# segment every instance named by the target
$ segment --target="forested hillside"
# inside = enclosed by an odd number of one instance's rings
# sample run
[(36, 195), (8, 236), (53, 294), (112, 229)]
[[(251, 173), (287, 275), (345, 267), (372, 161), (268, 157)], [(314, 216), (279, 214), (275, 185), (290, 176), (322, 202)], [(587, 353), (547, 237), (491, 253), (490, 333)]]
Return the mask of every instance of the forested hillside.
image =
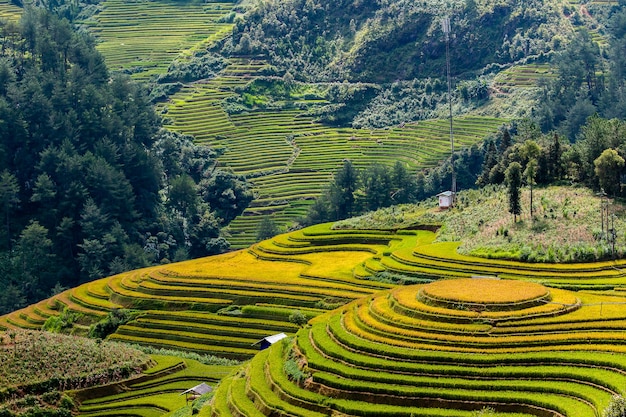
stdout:
[(296, 79), (311, 81), (347, 79), (353, 81), (389, 83), (398, 80), (410, 80), (416, 78), (439, 77), (445, 72), (445, 38), (441, 31), (441, 19), (447, 14), (453, 22), (453, 36), (451, 42), (451, 58), (454, 63), (456, 75), (468, 75), (481, 70), (488, 71), (501, 65), (551, 52), (571, 31), (571, 24), (567, 18), (570, 12), (568, 4), (555, 1), (503, 2), (481, 1), (455, 1), (444, 4), (437, 1), (416, 2), (403, 0), (383, 1), (340, 0), (291, 0), (287, 1), (266, 1), (252, 11), (247, 19), (238, 23), (231, 41), (234, 52), (266, 54), (274, 65), (283, 70), (290, 70)]
[(27, 8), (19, 24), (7, 23), (2, 25), (0, 73), (0, 199), (2, 210), (0, 233), (1, 278), (0, 311), (6, 312), (49, 295), (51, 290), (151, 264), (202, 256), (227, 250), (228, 244), (220, 234), (221, 227), (245, 208), (251, 197), (244, 178), (214, 168), (216, 153), (208, 148), (194, 145), (190, 138), (162, 129), (160, 120), (147, 98), (146, 89), (126, 77), (109, 73), (102, 57), (95, 49), (93, 39), (87, 34), (74, 31), (69, 23), (44, 10)]

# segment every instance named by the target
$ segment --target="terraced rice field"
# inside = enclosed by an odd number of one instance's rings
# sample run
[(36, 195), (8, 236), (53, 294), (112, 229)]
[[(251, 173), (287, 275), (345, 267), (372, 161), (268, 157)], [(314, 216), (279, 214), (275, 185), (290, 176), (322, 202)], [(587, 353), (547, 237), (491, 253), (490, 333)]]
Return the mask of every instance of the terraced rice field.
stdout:
[(0, 20), (13, 21), (17, 21), (21, 15), (22, 9), (14, 4), (8, 0), (0, 0)]
[(106, 0), (101, 4), (102, 10), (88, 21), (82, 22), (99, 40), (97, 48), (103, 55), (110, 70), (128, 72), (136, 79), (145, 80), (163, 73), (174, 59), (187, 57), (196, 49), (227, 36), (232, 29), (232, 24), (218, 23), (219, 19), (231, 12), (234, 3), (226, 1), (189, 2), (165, 1), (139, 1)]
[(80, 415), (88, 417), (103, 416), (129, 417), (138, 415), (146, 417), (160, 416), (186, 406), (186, 396), (180, 394), (184, 391), (199, 384), (204, 383), (212, 387), (222, 378), (229, 374), (235, 368), (231, 366), (205, 365), (193, 360), (168, 356), (152, 355), (157, 364), (139, 376), (122, 382), (79, 391), (74, 395), (80, 402)]
[(556, 77), (556, 74), (552, 68), (547, 64), (531, 64), (514, 66), (503, 71), (498, 74), (495, 79), (494, 85), (499, 89), (506, 92), (513, 88), (525, 88), (536, 87), (538, 82), (541, 80), (549, 80)]
[[(483, 278), (469, 278), (402, 287), (353, 302), (342, 309), (316, 318), (292, 340), (284, 340), (258, 355), (236, 376), (224, 381), (216, 394), (212, 416), (245, 416), (268, 415), (279, 410), (293, 416), (322, 416), (336, 413), (364, 416), (471, 416), (485, 407), (495, 410), (498, 416), (599, 416), (615, 394), (622, 394), (626, 378), (626, 338), (622, 330), (626, 327), (626, 313), (623, 299), (550, 289), (539, 284)], [(597, 314), (597, 305), (606, 303), (601, 320)]]
[[(278, 236), (233, 253), (125, 273), (89, 283), (0, 318), (0, 329), (39, 328), (45, 319), (65, 309), (80, 314), (78, 333), (113, 309), (122, 307), (141, 312), (136, 319), (119, 328), (109, 339), (241, 359), (252, 359), (242, 370), (223, 379), (211, 409), (214, 416), (261, 416), (277, 410), (296, 416), (333, 415), (468, 416), (484, 407), (494, 408), (500, 417), (597, 417), (615, 393), (623, 394), (626, 378), (626, 260), (581, 264), (529, 264), (457, 255), (455, 242), (434, 243), (434, 233), (427, 230), (333, 230), (327, 223)], [(201, 375), (190, 371), (182, 378), (163, 375), (153, 380), (129, 383), (110, 392), (96, 391), (82, 402), (81, 414), (157, 416), (181, 405), (176, 393), (207, 378), (223, 378), (212, 371)], [(374, 279), (378, 272), (391, 272), (423, 284), (398, 286)], [(290, 337), (259, 353), (258, 343), (263, 337), (284, 332)], [(288, 319), (297, 310), (311, 320), (303, 329)]]
[[(266, 67), (265, 61), (248, 58), (233, 58), (225, 69), (215, 78), (188, 85), (158, 108), (165, 115), (167, 128), (195, 136), (196, 141), (224, 151), (219, 160), (219, 164), (251, 179), (256, 199), (245, 212), (230, 224), (232, 248), (244, 248), (255, 242), (259, 223), (264, 216), (270, 214), (279, 227), (287, 228), (305, 214), (312, 201), (319, 196), (345, 158), (351, 159), (356, 166), (363, 167), (375, 162), (391, 166), (397, 160), (405, 161), (407, 169), (414, 171), (435, 165), (449, 153), (449, 129), (446, 121), (429, 121), (394, 129), (377, 131), (331, 128), (317, 123), (294, 103), (292, 109), (274, 110), (259, 109), (235, 115), (228, 115), (221, 106), (225, 98), (237, 94), (236, 89), (259, 77), (259, 71)], [(193, 50), (212, 43), (229, 34), (233, 25), (220, 23), (220, 18), (231, 12), (234, 2), (212, 2), (138, 1), (104, 0), (102, 11), (85, 23), (100, 40), (98, 47), (111, 69), (131, 73), (134, 78), (146, 80), (164, 72), (173, 59), (185, 59)], [(455, 140), (459, 146), (468, 146), (495, 132), (505, 121), (498, 119), (467, 117), (455, 120)], [(303, 102), (317, 106), (317, 101)]]
[[(467, 278), (475, 276), (490, 276), (540, 284), (550, 287), (553, 295), (565, 289), (572, 290), (602, 291), (620, 302), (626, 294), (626, 261), (585, 264), (534, 264), (477, 258), (456, 254), (456, 242), (433, 243), (435, 233), (424, 230), (397, 231), (333, 230), (326, 224), (280, 235), (252, 246), (248, 249), (213, 257), (128, 272), (86, 284), (0, 318), (0, 329), (19, 328), (39, 329), (48, 317), (60, 314), (65, 308), (80, 315), (75, 331), (86, 333), (89, 324), (104, 318), (108, 312), (118, 308), (129, 308), (142, 313), (137, 319), (120, 327), (111, 339), (159, 347), (178, 349), (238, 359), (248, 359), (258, 352), (256, 341), (281, 331), (293, 336), (300, 328), (288, 319), (297, 310), (310, 319), (331, 309), (391, 288), (395, 285), (371, 279), (379, 272), (392, 272), (419, 282), (430, 282), (445, 278)], [(596, 303), (597, 314), (606, 314), (610, 306)], [(429, 303), (432, 314), (440, 314), (437, 304)], [(563, 305), (577, 304), (565, 296)]]
[[(312, 117), (297, 109), (276, 111), (258, 110), (230, 116), (221, 108), (221, 100), (233, 93), (230, 79), (223, 76), (206, 82), (186, 87), (173, 96), (164, 109), (170, 128), (195, 137), (197, 141), (225, 151), (219, 160), (221, 165), (250, 178), (257, 198), (245, 212), (231, 223), (232, 236), (229, 240), (235, 249), (254, 244), (258, 225), (263, 215), (271, 214), (274, 221), (280, 226), (287, 226), (306, 213), (308, 206), (322, 191), (344, 159), (349, 159), (358, 167), (363, 168), (375, 162), (391, 166), (398, 160), (404, 162), (408, 170), (414, 171), (437, 164), (449, 151), (449, 123), (444, 120), (425, 121), (387, 130), (366, 130), (329, 128), (314, 121)], [(455, 120), (455, 141), (460, 146), (470, 146), (498, 129), (504, 123), (502, 119), (479, 117), (465, 117)], [(236, 73), (252, 78), (264, 64), (258, 61), (239, 61), (234, 66), (243, 68)]]

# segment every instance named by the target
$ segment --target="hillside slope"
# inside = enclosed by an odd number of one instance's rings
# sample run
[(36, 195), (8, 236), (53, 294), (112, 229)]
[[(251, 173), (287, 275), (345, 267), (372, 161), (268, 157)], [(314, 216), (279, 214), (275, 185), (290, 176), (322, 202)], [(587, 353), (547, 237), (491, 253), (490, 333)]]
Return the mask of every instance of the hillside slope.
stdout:
[[(128, 272), (85, 284), (0, 318), (0, 327), (4, 329), (21, 328), (38, 329), (52, 316), (59, 317), (66, 331), (87, 333), (88, 325), (105, 319), (110, 312), (121, 308), (136, 311), (130, 321), (116, 329), (109, 339), (198, 352), (239, 359), (250, 358), (259, 348), (254, 344), (267, 335), (283, 332), (294, 335), (302, 321), (347, 303), (403, 283), (428, 282), (444, 278), (461, 278), (475, 276), (497, 276), (501, 278), (540, 282), (549, 287), (577, 290), (605, 291), (616, 296), (626, 296), (626, 260), (580, 263), (535, 263), (462, 255), (457, 252), (458, 241), (435, 242), (433, 217), (424, 212), (401, 230), (332, 229), (329, 223), (281, 235), (254, 245), (248, 249), (222, 255)], [(411, 213), (399, 210), (391, 214), (395, 219), (410, 218)]]
[(359, 0), (342, 0), (338, 2), (325, 0), (290, 0), (286, 1), (266, 1), (259, 7), (251, 11), (245, 22), (238, 23), (232, 40), (233, 48), (244, 53), (259, 53), (267, 55), (271, 63), (284, 70), (289, 70), (296, 78), (309, 81), (347, 79), (353, 81), (385, 83), (416, 78), (439, 77), (445, 73), (445, 38), (441, 30), (441, 19), (448, 14), (452, 22), (451, 55), (455, 76), (471, 74), (476, 71), (508, 64), (527, 58), (542, 55), (551, 51), (572, 32), (568, 2), (538, 0), (529, 2), (477, 0), (464, 2), (456, 1), (443, 4), (438, 1), (413, 2), (404, 0), (367, 2)]

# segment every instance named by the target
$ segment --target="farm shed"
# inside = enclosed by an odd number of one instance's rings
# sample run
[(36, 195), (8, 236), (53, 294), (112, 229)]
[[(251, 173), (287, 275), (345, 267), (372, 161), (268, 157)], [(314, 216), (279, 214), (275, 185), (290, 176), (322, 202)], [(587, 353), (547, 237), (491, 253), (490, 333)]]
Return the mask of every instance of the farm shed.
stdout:
[(191, 388), (186, 390), (179, 395), (181, 395), (185, 394), (186, 396), (186, 401), (190, 401), (189, 400), (207, 393), (212, 391), (212, 387), (211, 387), (205, 383), (201, 383), (201, 384), (195, 386)]
[(281, 333), (266, 337), (252, 344), (252, 346), (258, 345), (260, 346), (260, 350), (263, 350), (267, 348), (273, 344), (287, 337), (288, 336), (284, 333)]
[(445, 209), (449, 208), (453, 206), (454, 198), (454, 193), (451, 191), (447, 191), (437, 194), (437, 196), (439, 200), (439, 208), (444, 209)]

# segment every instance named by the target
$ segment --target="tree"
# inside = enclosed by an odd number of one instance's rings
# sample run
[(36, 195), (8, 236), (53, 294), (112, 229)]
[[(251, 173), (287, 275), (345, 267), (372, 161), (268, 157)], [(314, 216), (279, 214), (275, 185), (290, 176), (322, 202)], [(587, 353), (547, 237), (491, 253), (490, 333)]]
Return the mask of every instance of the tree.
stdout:
[(29, 300), (35, 299), (46, 296), (48, 288), (52, 288), (53, 282), (55, 277), (53, 274), (55, 257), (53, 251), (53, 242), (48, 236), (48, 230), (37, 222), (33, 220), (22, 232), (19, 238), (16, 251), (16, 257), (19, 263), (17, 270), (21, 277), (21, 281), (24, 288), (24, 293)]
[(170, 206), (179, 211), (186, 217), (194, 215), (196, 212), (198, 200), (196, 184), (192, 178), (186, 174), (184, 174), (172, 179), (169, 190), (169, 202)]
[(512, 144), (512, 139), (509, 130), (506, 128), (504, 128), (501, 135), (500, 145), (499, 149), (501, 154), (505, 152)]
[(268, 239), (278, 234), (279, 233), (277, 225), (274, 221), (269, 215), (264, 215), (258, 227), (257, 232), (257, 241)]
[(517, 162), (512, 162), (507, 168), (505, 173), (508, 186), (509, 206), (509, 212), (514, 215), (514, 221), (517, 222), (517, 216), (521, 214), (521, 208), (520, 193), (522, 174), (521, 165)]
[(519, 148), (518, 152), (520, 157), (524, 164), (527, 164), (529, 161), (537, 159), (541, 153), (541, 148), (536, 141), (532, 140), (526, 140)]
[(373, 164), (364, 172), (362, 182), (365, 195), (365, 204), (367, 209), (372, 211), (382, 207), (388, 207), (392, 202), (391, 198), (392, 180), (386, 167), (379, 164)]
[(413, 179), (402, 162), (398, 161), (394, 165), (392, 173), (392, 180), (393, 188), (391, 198), (395, 204), (402, 204), (411, 202), (414, 198), (415, 194), (415, 183)]
[(489, 140), (486, 148), (486, 152), (483, 161), (481, 173), (475, 183), (480, 186), (484, 186), (488, 184), (491, 170), (497, 165), (498, 161), (498, 155), (495, 143), (493, 140)]
[(557, 180), (561, 178), (563, 169), (562, 170), (561, 160), (563, 151), (558, 134), (554, 132), (553, 140), (550, 144), (548, 148), (547, 169), (550, 180)]
[(343, 219), (349, 217), (353, 212), (355, 200), (355, 193), (358, 187), (358, 171), (352, 164), (350, 160), (344, 160), (343, 165), (335, 175), (329, 189), (329, 199), (332, 209), (335, 214), (335, 219)]
[(527, 164), (523, 174), (527, 184), (529, 185), (530, 193), (530, 214), (531, 220), (533, 217), (533, 187), (536, 183), (535, 179), (537, 172), (538, 164), (536, 159), (531, 159)]
[(220, 253), (228, 248), (227, 242), (221, 240), (217, 241), (220, 237), (220, 222), (211, 211), (206, 208), (199, 217), (192, 219), (194, 224), (189, 233), (189, 253), (192, 258), (195, 258), (212, 254)]
[(615, 196), (621, 191), (621, 173), (626, 161), (620, 156), (616, 150), (612, 149), (607, 149), (594, 161), (595, 173), (598, 178), (600, 186), (602, 187), (607, 194)]
[(203, 179), (199, 185), (201, 195), (204, 202), (208, 203), (215, 212), (216, 217), (220, 218), (222, 223), (226, 224), (242, 213), (254, 197), (254, 196), (246, 181), (245, 177), (237, 175), (230, 171), (220, 170), (215, 170), (208, 179)]
[(11, 222), (11, 216), (13, 208), (20, 202), (19, 195), (19, 188), (16, 177), (6, 170), (0, 174), (0, 203), (4, 209), (6, 241), (7, 243), (7, 248), (11, 248), (11, 232), (10, 228)]

